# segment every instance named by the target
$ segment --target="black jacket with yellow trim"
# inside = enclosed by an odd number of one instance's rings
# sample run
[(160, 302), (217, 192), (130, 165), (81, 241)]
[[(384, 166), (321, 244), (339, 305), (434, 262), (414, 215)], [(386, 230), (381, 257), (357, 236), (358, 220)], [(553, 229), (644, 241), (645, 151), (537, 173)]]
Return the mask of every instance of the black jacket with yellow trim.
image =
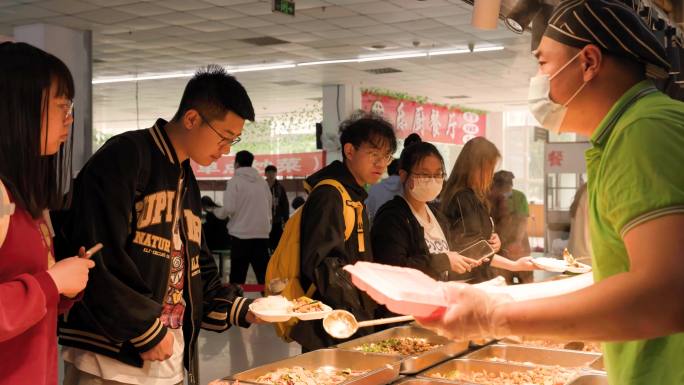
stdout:
[(61, 344), (102, 354), (141, 368), (144, 362), (139, 355), (157, 345), (168, 332), (159, 319), (171, 269), (170, 252), (174, 224), (178, 216), (186, 257), (183, 295), (186, 305), (184, 317), (185, 361), (191, 385), (197, 381), (196, 339), (201, 328), (221, 332), (235, 324), (245, 327), (249, 326), (245, 319), (250, 300), (241, 297), (240, 287), (222, 285), (213, 258), (208, 249), (201, 230), (201, 205), (199, 188), (188, 160), (180, 164), (164, 128), (167, 123), (160, 119), (150, 129), (127, 132), (111, 139), (87, 162), (75, 181), (72, 207), (63, 216), (63, 223), (58, 232), (63, 256), (74, 255), (79, 245), (90, 246), (98, 242), (105, 244), (103, 250), (92, 257), (97, 265), (91, 271), (82, 302), (78, 303), (60, 320), (59, 333)]
[[(354, 286), (348, 273), (341, 269), (348, 264), (353, 264), (358, 261), (373, 261), (369, 232), (370, 227), (366, 209), (363, 204), (361, 233), (356, 225), (349, 238), (345, 239), (344, 207), (340, 192), (334, 186), (324, 185), (313, 189), (302, 209), (300, 236), (300, 270), (302, 287), (306, 290), (313, 284), (317, 287), (313, 298), (321, 301), (336, 309), (348, 310), (360, 321), (372, 319), (377, 305), (366, 293), (361, 291)], [(340, 183), (346, 190), (353, 202), (363, 203), (367, 197), (365, 189), (359, 185), (345, 164), (339, 161), (334, 162), (307, 178), (306, 183), (309, 190), (323, 180), (332, 179)], [(308, 351), (332, 346), (340, 341), (332, 338), (325, 332), (320, 321), (302, 321), (294, 326), (291, 335), (294, 340), (301, 344), (304, 350)], [(372, 328), (362, 328), (353, 337), (358, 337), (372, 332)]]

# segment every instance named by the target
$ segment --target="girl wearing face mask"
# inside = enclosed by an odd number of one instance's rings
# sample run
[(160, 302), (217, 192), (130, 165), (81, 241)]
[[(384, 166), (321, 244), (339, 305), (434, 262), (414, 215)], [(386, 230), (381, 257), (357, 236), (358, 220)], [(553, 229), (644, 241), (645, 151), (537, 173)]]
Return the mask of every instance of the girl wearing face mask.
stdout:
[[(494, 171), (501, 156), (495, 145), (484, 138), (478, 137), (467, 142), (458, 157), (451, 174), (441, 195), (440, 209), (448, 221), (448, 235), (455, 250), (462, 250), (473, 244), (483, 240), (487, 241), (495, 252), (499, 252), (501, 248), (501, 241), (495, 231), (487, 198), (492, 184)], [(530, 257), (523, 258), (513, 261), (495, 254), (491, 261), (491, 266), (511, 271), (530, 271), (535, 269)], [(475, 283), (484, 281), (494, 277), (489, 268), (490, 263), (482, 263), (469, 278), (469, 283)]]
[(401, 152), (399, 176), (404, 188), (404, 195), (395, 197), (381, 207), (376, 215), (371, 232), (371, 240), (375, 262), (418, 269), (438, 280), (448, 280), (450, 273), (466, 274), (480, 263), (460, 255), (452, 250), (447, 233), (446, 221), (438, 211), (430, 207), (428, 203), (434, 201), (440, 194), (444, 179), (444, 160), (434, 145), (422, 141), (406, 148)]

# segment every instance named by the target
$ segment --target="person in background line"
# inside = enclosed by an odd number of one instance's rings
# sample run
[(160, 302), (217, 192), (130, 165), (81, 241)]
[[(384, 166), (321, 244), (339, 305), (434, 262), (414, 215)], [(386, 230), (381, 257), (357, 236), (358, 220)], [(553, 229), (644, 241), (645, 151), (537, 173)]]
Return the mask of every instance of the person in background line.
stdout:
[(297, 209), (305, 204), (306, 200), (305, 198), (301, 196), (298, 196), (294, 198), (292, 202), (292, 208), (293, 210), (297, 210)]
[[(464, 146), (456, 161), (450, 176), (442, 193), (440, 205), (449, 222), (449, 231), (455, 250), (461, 251), (474, 243), (484, 240), (488, 242), (495, 252), (499, 252), (501, 248), (501, 241), (495, 230), (493, 222), (489, 212), (489, 203), (487, 197), (490, 191), (493, 179), (494, 170), (501, 157), (497, 147), (485, 138), (477, 137), (467, 142)], [(495, 278), (488, 266), (514, 271), (529, 271), (535, 269), (529, 257), (521, 258), (516, 261), (512, 261), (496, 254), (488, 263), (484, 264), (473, 270), (471, 283), (480, 282)]]
[[(529, 208), (526, 196), (521, 191), (513, 189), (514, 173), (502, 170), (494, 174), (492, 189), (489, 198), (492, 216), (502, 243), (501, 252), (502, 256), (514, 261), (531, 255), (531, 251), (527, 229), (527, 224), (529, 216)], [(509, 284), (513, 284), (515, 279), (520, 283), (533, 283), (533, 273), (529, 271), (513, 272), (506, 270), (496, 269), (493, 274), (504, 276)]]
[(272, 227), (269, 235), (270, 249), (273, 252), (276, 248), (282, 235), (285, 223), (289, 218), (289, 202), (285, 188), (282, 185), (277, 179), (277, 167), (270, 165), (265, 168), (266, 179), (272, 195)]
[(247, 151), (240, 151), (236, 154), (235, 163), (235, 176), (228, 181), (223, 196), (223, 206), (212, 210), (218, 219), (230, 218), (228, 225), (228, 231), (231, 236), (231, 257), (230, 284), (245, 284), (250, 263), (254, 270), (258, 284), (264, 284), (267, 265), (270, 258), (269, 249), (269, 234), (271, 230), (272, 210), (272, 194), (267, 182), (260, 176), (258, 171), (253, 167), (254, 155)]
[(379, 183), (371, 186), (368, 193), (368, 197), (365, 202), (371, 222), (373, 222), (376, 213), (379, 208), (387, 202), (393, 199), (397, 195), (402, 195), (403, 189), (401, 181), (399, 177), (399, 159), (394, 159), (387, 168), (387, 170), (389, 177), (383, 180)]
[[(335, 308), (350, 311), (359, 321), (373, 319), (376, 305), (366, 294), (355, 288), (342, 269), (344, 265), (373, 260), (369, 230), (369, 222), (363, 202), (367, 197), (364, 185), (377, 183), (392, 159), (397, 147), (395, 132), (391, 124), (379, 117), (365, 113), (351, 118), (340, 125), (340, 139), (343, 161), (336, 161), (307, 178), (306, 182), (312, 190), (302, 210), (301, 225), (301, 285), (306, 291), (313, 284), (316, 289), (312, 297)], [(301, 344), (303, 352), (331, 346), (339, 342), (325, 332), (320, 321), (303, 321), (294, 326), (291, 334), (294, 340)], [(349, 237), (345, 239), (345, 205), (354, 209), (356, 220)], [(348, 193), (352, 202), (342, 202), (340, 191), (335, 186), (325, 185), (314, 188), (319, 182), (329, 179), (337, 181)], [(372, 332), (368, 330), (360, 330), (356, 336)]]
[(209, 196), (203, 196), (201, 199), (202, 207), (205, 214), (205, 220), (203, 224), (203, 228), (208, 248), (212, 251), (219, 250), (228, 250), (230, 247), (230, 236), (227, 230), (227, 220), (223, 220), (216, 217), (213, 212), (217, 208), (221, 207), (214, 202)]
[(490, 295), (468, 285), (451, 283), (445, 292), (450, 305), (445, 311), (421, 322), (445, 335), (455, 338), (516, 335), (570, 340), (608, 341), (602, 345), (610, 385), (684, 384), (684, 300), (684, 248), (681, 243), (684, 220), (684, 103), (674, 100), (657, 90), (647, 73), (667, 76), (670, 68), (662, 41), (633, 9), (616, 0), (561, 1), (555, 9), (537, 51), (539, 73), (530, 82), (530, 110), (542, 126), (555, 132), (574, 132), (591, 138), (592, 147), (586, 153), (594, 284), (570, 294), (535, 300), (510, 302), (506, 297)]
[(591, 263), (591, 258), (593, 254), (591, 250), (591, 240), (589, 224), (589, 211), (588, 202), (587, 183), (583, 183), (577, 191), (570, 208), (571, 225), (568, 246), (569, 251), (577, 258), (582, 259), (584, 263)]
[(406, 148), (414, 144), (423, 142), (421, 136), (417, 133), (412, 133), (405, 138), (403, 143), (403, 147)]
[[(70, 180), (71, 153), (63, 144), (68, 140), (73, 120), (74, 81), (65, 64), (55, 56), (24, 43), (0, 42), (0, 142), (0, 384), (7, 385), (21, 384), (56, 385), (58, 380), (57, 347), (56, 335), (58, 314), (68, 311), (74, 300), (85, 287), (94, 262), (87, 258), (71, 257), (56, 262), (53, 245), (53, 237), (48, 210), (60, 208), (65, 182)], [(84, 257), (85, 253), (82, 247), (78, 255)]]

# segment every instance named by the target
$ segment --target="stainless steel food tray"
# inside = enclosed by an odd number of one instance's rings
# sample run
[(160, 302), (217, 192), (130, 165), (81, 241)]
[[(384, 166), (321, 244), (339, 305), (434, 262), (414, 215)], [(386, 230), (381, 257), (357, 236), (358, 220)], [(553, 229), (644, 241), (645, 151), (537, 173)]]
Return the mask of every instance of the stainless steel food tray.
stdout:
[(578, 377), (569, 383), (568, 385), (609, 385), (608, 378), (604, 375), (593, 374), (589, 375), (583, 375)]
[(467, 355), (464, 358), (489, 361), (493, 358), (499, 359), (513, 363), (553, 366), (559, 366), (569, 368), (589, 368), (591, 364), (601, 357), (601, 354), (584, 352), (552, 349), (515, 345), (490, 345)]
[[(510, 337), (499, 341), (498, 344), (515, 345), (522, 345), (550, 349), (576, 351), (585, 351), (583, 352), (602, 354), (599, 352), (586, 351), (584, 347), (588, 344), (595, 345), (596, 343), (577, 341), (544, 341), (546, 342), (558, 345), (557, 347), (553, 346), (544, 346), (537, 343), (544, 340), (542, 339), (533, 339), (522, 337)], [(577, 348), (572, 345), (578, 345), (578, 348)]]
[(602, 355), (594, 361), (590, 366), (591, 369), (598, 371), (605, 372), (606, 370), (605, 368), (603, 356)]
[(442, 362), (455, 357), (468, 351), (468, 342), (456, 342), (436, 334), (426, 329), (413, 325), (407, 325), (389, 329), (373, 334), (340, 344), (338, 348), (346, 350), (356, 351), (355, 348), (367, 343), (371, 343), (393, 338), (405, 338), (409, 337), (425, 339), (428, 343), (442, 345), (426, 352), (413, 355), (403, 356), (399, 355), (385, 354), (390, 356), (401, 357), (401, 374), (414, 374)]
[[(439, 379), (431, 376), (442, 373), (446, 373), (457, 370), (464, 373), (476, 372), (485, 370), (489, 372), (498, 373), (509, 373), (519, 371), (524, 371), (531, 370), (538, 366), (515, 364), (502, 363), (467, 359), (453, 359), (428, 370), (418, 375), (418, 378), (423, 379), (438, 380), (455, 384), (471, 384), (473, 383), (461, 380), (455, 380)], [(581, 375), (578, 369), (578, 374), (570, 379), (566, 384), (570, 384), (573, 380)]]
[(453, 385), (454, 381), (447, 381), (436, 379), (427, 379), (409, 378), (405, 378), (407, 379), (397, 381), (392, 385)]
[(232, 381), (237, 380), (241, 383), (256, 384), (255, 380), (259, 377), (277, 369), (298, 366), (311, 370), (323, 367), (331, 367), (340, 369), (369, 370), (366, 374), (348, 379), (339, 385), (383, 385), (391, 383), (399, 377), (399, 367), (400, 357), (334, 349), (322, 349), (247, 370), (225, 378)]

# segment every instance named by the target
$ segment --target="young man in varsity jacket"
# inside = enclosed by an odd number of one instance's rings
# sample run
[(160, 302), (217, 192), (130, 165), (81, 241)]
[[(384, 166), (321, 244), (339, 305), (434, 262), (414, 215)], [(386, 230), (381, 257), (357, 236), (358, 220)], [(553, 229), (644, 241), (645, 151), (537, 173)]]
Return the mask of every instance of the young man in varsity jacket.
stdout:
[(198, 384), (197, 340), (200, 328), (221, 332), (233, 325), (247, 327), (257, 319), (247, 310), (250, 300), (240, 297), (242, 291), (236, 286), (222, 286), (215, 264), (202, 235), (200, 190), (190, 165), (190, 159), (205, 167), (230, 151), (231, 146), (239, 141), (245, 120), (254, 121), (254, 110), (245, 89), (219, 66), (211, 66), (196, 74), (187, 85), (177, 113), (170, 122), (159, 119), (150, 129), (127, 132), (110, 139), (85, 165), (75, 182), (72, 206), (60, 231), (67, 245), (104, 243), (104, 249), (93, 257), (99, 269), (93, 271), (82, 301), (61, 320), (59, 330), (65, 364), (65, 384), (141, 384), (174, 385), (183, 383), (185, 366), (189, 384)]

